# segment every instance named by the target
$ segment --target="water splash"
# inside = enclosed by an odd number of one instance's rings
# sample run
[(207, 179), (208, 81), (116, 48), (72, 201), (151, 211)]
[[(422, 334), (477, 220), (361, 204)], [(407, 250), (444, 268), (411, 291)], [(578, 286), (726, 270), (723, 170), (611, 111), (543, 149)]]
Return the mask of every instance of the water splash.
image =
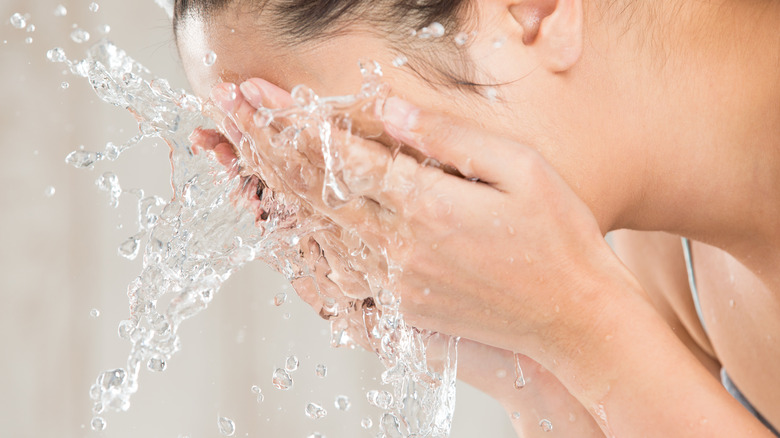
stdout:
[[(110, 173), (98, 181), (116, 203), (124, 192), (138, 197), (138, 232), (119, 247), (120, 255), (135, 259), (143, 246), (142, 273), (127, 286), (131, 316), (119, 324), (119, 336), (132, 344), (125, 367), (101, 373), (89, 392), (98, 414), (106, 410), (126, 411), (137, 388), (142, 364), (152, 371), (162, 371), (182, 345), (178, 333), (182, 322), (205, 310), (224, 282), (244, 264), (260, 258), (291, 280), (317, 276), (316, 266), (307, 256), (318, 233), (329, 232), (346, 245), (337, 255), (354, 275), (364, 279), (373, 300), (355, 300), (345, 296), (335, 297), (319, 292), (325, 304), (320, 315), (330, 319), (333, 346), (354, 346), (352, 336), (361, 331), (386, 368), (381, 380), (393, 390), (377, 392), (376, 405), (386, 410), (379, 424), (386, 437), (448, 437), (454, 408), (458, 340), (407, 326), (399, 309), (401, 299), (393, 294), (397, 269), (384, 253), (372, 253), (356, 234), (342, 230), (312, 207), (314, 200), (303, 197), (291, 181), (280, 181), (269, 161), (256, 163), (252, 170), (263, 181), (275, 183), (258, 193), (259, 207), (253, 207), (239, 194), (247, 185), (247, 176), (221, 166), (210, 153), (194, 154), (189, 136), (197, 128), (214, 126), (203, 114), (205, 105), (193, 95), (172, 88), (166, 80), (153, 77), (150, 72), (106, 39), (90, 48), (85, 59), (72, 62), (59, 47), (46, 53), (51, 62), (64, 63), (72, 74), (86, 78), (102, 101), (127, 109), (138, 119), (139, 134), (122, 144), (108, 143), (102, 151), (76, 150), (65, 161), (77, 168), (93, 168), (99, 161), (114, 160), (146, 138), (162, 138), (171, 148), (173, 198), (167, 202), (156, 196), (147, 196), (140, 190), (122, 190)], [(362, 66), (365, 82), (359, 93), (351, 96), (320, 97), (303, 85), (293, 89), (295, 105), (290, 108), (257, 112), (265, 127), (281, 119), (292, 123), (268, 141), (278, 153), (291, 154), (305, 147), (306, 133), (316, 132), (325, 166), (321, 202), (336, 208), (355, 199), (347, 184), (333, 131), (352, 130), (352, 114), (374, 114), (387, 92), (378, 65), (369, 63)], [(278, 368), (271, 379), (276, 388), (288, 389), (294, 384), (287, 370)], [(359, 135), (380, 136), (381, 123), (375, 123)], [(324, 378), (327, 368), (318, 365), (316, 375)], [(229, 424), (220, 417), (220, 429)]]

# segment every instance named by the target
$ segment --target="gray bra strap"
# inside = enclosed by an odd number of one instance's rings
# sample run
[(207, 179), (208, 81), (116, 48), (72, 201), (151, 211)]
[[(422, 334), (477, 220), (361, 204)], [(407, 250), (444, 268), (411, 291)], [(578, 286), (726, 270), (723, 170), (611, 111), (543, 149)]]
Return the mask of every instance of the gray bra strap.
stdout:
[(696, 311), (702, 327), (706, 331), (706, 327), (701, 309), (696, 281), (693, 268), (691, 246), (690, 240), (686, 238), (682, 238), (682, 244), (689, 284)]

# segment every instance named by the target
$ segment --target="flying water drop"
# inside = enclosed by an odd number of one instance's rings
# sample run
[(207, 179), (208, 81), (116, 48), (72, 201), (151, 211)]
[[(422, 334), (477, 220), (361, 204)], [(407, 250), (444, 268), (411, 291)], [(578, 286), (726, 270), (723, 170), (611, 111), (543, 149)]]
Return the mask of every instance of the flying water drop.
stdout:
[(70, 37), (74, 42), (81, 44), (86, 42), (90, 40), (90, 33), (85, 30), (81, 28), (76, 28), (71, 32)]
[(47, 52), (47, 59), (52, 62), (57, 63), (61, 63), (67, 61), (66, 54), (62, 48), (57, 47), (52, 49)]
[(101, 431), (105, 430), (106, 426), (106, 424), (105, 420), (101, 417), (94, 417), (91, 421), (91, 427), (93, 431)]
[(94, 2), (91, 2), (88, 7), (89, 11), (94, 13), (98, 12), (99, 8), (100, 7), (98, 3)]
[(287, 298), (287, 294), (283, 292), (279, 293), (274, 296), (274, 305), (278, 307), (282, 305), (286, 302)]
[(281, 368), (277, 368), (274, 372), (272, 378), (272, 383), (275, 388), (282, 390), (288, 390), (292, 387), (294, 383), (292, 378), (286, 370)]
[(255, 394), (257, 398), (257, 402), (260, 403), (264, 401), (264, 396), (260, 387), (256, 385), (251, 386), (251, 391)]
[(319, 419), (324, 417), (327, 415), (327, 411), (321, 406), (315, 403), (310, 403), (305, 407), (305, 412), (306, 416), (312, 419)]
[(364, 417), (361, 421), (361, 426), (362, 428), (367, 430), (371, 428), (373, 426), (373, 422), (371, 418), (369, 417)]
[(348, 397), (343, 395), (341, 395), (336, 397), (334, 404), (337, 409), (341, 411), (345, 411), (345, 412), (349, 410), (351, 406), (351, 403)]
[(315, 368), (315, 375), (320, 378), (322, 378), (326, 377), (327, 373), (328, 370), (326, 365), (322, 364), (318, 364)]
[(66, 16), (68, 12), (66, 7), (64, 5), (60, 4), (55, 8), (54, 13), (54, 15), (58, 17), (62, 17)]
[(26, 27), (27, 23), (26, 19), (25, 18), (22, 14), (18, 13), (14, 13), (10, 18), (10, 23), (14, 28), (18, 29), (22, 29)]
[(553, 430), (553, 426), (551, 421), (547, 419), (544, 419), (539, 422), (539, 425), (543, 431), (547, 432), (551, 432)]
[(299, 366), (299, 360), (296, 356), (292, 355), (294, 356), (289, 356), (286, 360), (285, 364), (285, 368), (288, 372), (292, 372), (297, 370)]
[(47, 186), (44, 191), (44, 195), (49, 198), (54, 196), (56, 192), (56, 189), (52, 186)]
[(158, 358), (151, 358), (147, 363), (147, 368), (151, 371), (157, 372), (161, 372), (165, 370), (167, 366), (167, 364), (165, 360)]
[(140, 239), (135, 236), (131, 236), (125, 241), (119, 245), (118, 250), (119, 255), (130, 260), (134, 260), (138, 255), (140, 246), (139, 247)]
[(225, 417), (218, 417), (217, 426), (218, 424), (218, 429), (221, 435), (226, 436), (233, 436), (235, 433), (235, 424), (233, 420), (229, 418)]
[(90, 312), (90, 317), (94, 318), (98, 318), (100, 315), (100, 311), (97, 309), (91, 309)]

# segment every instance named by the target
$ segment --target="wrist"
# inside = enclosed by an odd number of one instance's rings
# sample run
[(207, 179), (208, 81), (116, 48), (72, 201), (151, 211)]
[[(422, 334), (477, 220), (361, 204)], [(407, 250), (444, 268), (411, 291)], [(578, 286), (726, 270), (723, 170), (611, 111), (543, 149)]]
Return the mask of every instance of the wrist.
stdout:
[(557, 377), (575, 397), (588, 407), (597, 406), (610, 390), (611, 381), (616, 378), (628, 343), (639, 342), (639, 338), (633, 336), (634, 331), (644, 326), (646, 330), (655, 330), (664, 324), (645, 297), (645, 293), (635, 278), (614, 256), (609, 249), (609, 255), (588, 258), (590, 267), (579, 271), (576, 280), (570, 282), (571, 286), (562, 294), (567, 300), (555, 308), (557, 317), (552, 319), (548, 329), (537, 338), (536, 353), (528, 354)]

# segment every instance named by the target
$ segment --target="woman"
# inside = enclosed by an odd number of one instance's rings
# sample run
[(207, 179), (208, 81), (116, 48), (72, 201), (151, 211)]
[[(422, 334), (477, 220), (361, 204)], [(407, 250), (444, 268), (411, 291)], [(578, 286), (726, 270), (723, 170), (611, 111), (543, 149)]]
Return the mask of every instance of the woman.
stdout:
[[(256, 108), (285, 106), (291, 99), (285, 91), (302, 82), (321, 95), (350, 94), (360, 85), (359, 58), (379, 61), (394, 95), (384, 106), (385, 129), (395, 140), (453, 167), (476, 184), (401, 156), (391, 168), (391, 185), (366, 193), (366, 208), (327, 211), (330, 216), (380, 246), (386, 233), (400, 233), (405, 248), (392, 248), (405, 271), (399, 282), (406, 318), (417, 326), (464, 337), (460, 376), (499, 399), (509, 411), (544, 412), (562, 436), (771, 437), (780, 420), (780, 165), (780, 1), (589, 0), (320, 0), (178, 0), (174, 20), (179, 47), (190, 82), (200, 96), (209, 96), (238, 122), (222, 126), (234, 143), (257, 132), (251, 118)], [(496, 368), (512, 369), (512, 352), (522, 352), (528, 387), (514, 391), (511, 379), (494, 377)], [(381, 165), (391, 159), (384, 148), (366, 140), (353, 146), (363, 160)], [(403, 186), (409, 181), (422, 188), (415, 202), (405, 202)], [(518, 420), (518, 431), (541, 432), (533, 418), (530, 425)], [(616, 256), (602, 236), (615, 232)], [(218, 54), (215, 66), (202, 61), (210, 49)], [(201, 147), (225, 147), (212, 138)], [(220, 82), (241, 83), (240, 92), (231, 87)], [(695, 240), (682, 247), (679, 235)]]

